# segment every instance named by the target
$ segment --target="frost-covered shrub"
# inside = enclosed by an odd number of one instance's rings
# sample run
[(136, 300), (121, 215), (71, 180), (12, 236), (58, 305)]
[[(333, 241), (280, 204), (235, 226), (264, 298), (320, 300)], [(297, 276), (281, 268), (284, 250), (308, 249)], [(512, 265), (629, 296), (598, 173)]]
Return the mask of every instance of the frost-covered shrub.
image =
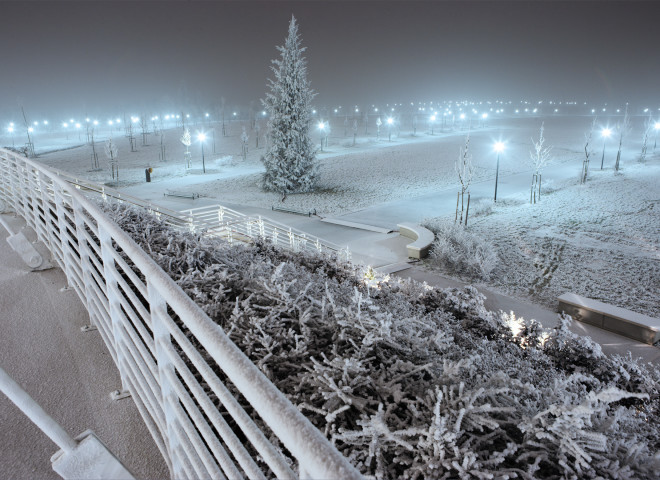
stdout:
[(469, 216), (474, 217), (486, 216), (491, 214), (493, 210), (493, 202), (489, 199), (481, 199), (474, 202), (470, 205)]
[(488, 279), (491, 272), (497, 263), (497, 256), (494, 248), (491, 244), (464, 227), (460, 225), (439, 219), (427, 219), (421, 224), (435, 234), (435, 239), (432, 245), (430, 253), (431, 259), (445, 268), (451, 273), (477, 278)]
[(217, 167), (223, 167), (232, 166), (234, 165), (234, 161), (233, 156), (229, 155), (227, 155), (215, 159), (213, 164)]
[(290, 253), (263, 242), (240, 246), (196, 234), (176, 232), (142, 211), (109, 204), (107, 213), (217, 322), (261, 370), (363, 474), (379, 479), (410, 478), (657, 478), (660, 473), (658, 414), (660, 371), (625, 357), (606, 358), (595, 343), (568, 331), (568, 317), (562, 317), (557, 328), (545, 330), (537, 323), (516, 317), (514, 313), (490, 313), (483, 305), (484, 297), (472, 287), (439, 290), (414, 281), (384, 277), (323, 256)]

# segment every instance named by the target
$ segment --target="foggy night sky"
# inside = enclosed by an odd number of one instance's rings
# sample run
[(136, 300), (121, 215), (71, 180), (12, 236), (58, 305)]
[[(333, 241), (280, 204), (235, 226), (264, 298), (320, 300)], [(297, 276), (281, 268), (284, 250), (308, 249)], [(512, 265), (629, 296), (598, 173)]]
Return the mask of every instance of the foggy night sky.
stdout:
[(308, 75), (318, 95), (314, 103), (322, 105), (473, 99), (533, 100), (544, 99), (608, 102), (658, 103), (660, 79), (660, 44), (659, 5), (651, 1), (637, 2), (578, 1), (570, 2), (385, 1), (231, 2), (101, 2), (2, 2), (0, 6), (2, 53), (2, 87), (0, 91), (0, 117), (15, 116), (23, 104), (33, 115), (47, 115), (167, 109), (196, 104), (203, 108), (217, 104), (223, 95), (229, 108), (259, 101), (264, 95), (271, 60), (279, 56), (274, 46), (283, 44), (292, 13), (298, 20), (308, 63)]

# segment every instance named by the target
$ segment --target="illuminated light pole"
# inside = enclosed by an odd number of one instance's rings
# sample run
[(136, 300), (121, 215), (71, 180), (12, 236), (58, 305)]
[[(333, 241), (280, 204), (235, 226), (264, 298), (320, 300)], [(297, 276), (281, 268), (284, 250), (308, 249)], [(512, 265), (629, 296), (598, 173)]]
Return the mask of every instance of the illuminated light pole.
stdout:
[(205, 164), (204, 147), (204, 143), (206, 139), (207, 138), (205, 133), (201, 132), (202, 133), (198, 133), (197, 138), (200, 141), (201, 145), (202, 160), (203, 168), (203, 173), (205, 173)]
[(388, 131), (388, 141), (392, 142), (391, 141), (391, 128), (393, 124), (393, 119), (392, 117), (388, 117), (387, 119)]
[(320, 139), (320, 151), (323, 152), (323, 145), (325, 126), (325, 124), (322, 120), (318, 125), (319, 131), (321, 132)]
[(433, 114), (430, 118), (431, 130), (431, 135), (433, 135), (434, 129), (434, 124), (436, 120), (436, 116), (434, 115)]
[(498, 179), (499, 173), (499, 169), (500, 155), (504, 150), (505, 146), (503, 142), (499, 141), (494, 144), (494, 149), (497, 153), (496, 179), (495, 180), (494, 202), (496, 202), (497, 196)]
[(658, 132), (660, 129), (660, 122), (655, 122), (654, 127), (656, 133), (655, 134), (654, 147), (654, 151), (655, 151), (657, 144), (657, 138)]
[(15, 147), (14, 140), (14, 127), (15, 126), (11, 125), (8, 127), (8, 131), (11, 135), (12, 141), (12, 147)]
[(603, 169), (604, 159), (605, 149), (606, 139), (610, 136), (612, 132), (609, 128), (604, 128), (601, 133), (604, 139), (603, 142), (603, 148), (601, 162), (601, 170)]

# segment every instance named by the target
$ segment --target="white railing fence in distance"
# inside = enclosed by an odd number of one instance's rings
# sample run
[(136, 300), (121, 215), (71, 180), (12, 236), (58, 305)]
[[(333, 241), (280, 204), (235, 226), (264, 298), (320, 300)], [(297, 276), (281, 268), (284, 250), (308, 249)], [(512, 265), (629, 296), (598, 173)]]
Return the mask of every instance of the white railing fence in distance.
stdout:
[(91, 321), (98, 329), (120, 373), (123, 389), (129, 392), (167, 463), (173, 478), (361, 478), (358, 472), (236, 346), (219, 326), (213, 322), (136, 243), (73, 185), (43, 165), (0, 148), (0, 205), (23, 217), (48, 247), (89, 312)]
[(312, 235), (262, 216), (249, 216), (220, 205), (211, 205), (197, 208), (182, 210), (181, 214), (185, 215), (189, 220), (191, 230), (205, 230), (207, 234), (226, 238), (229, 242), (260, 238), (286, 249), (296, 252), (335, 253), (340, 260), (350, 261), (351, 255), (348, 247), (343, 248)]

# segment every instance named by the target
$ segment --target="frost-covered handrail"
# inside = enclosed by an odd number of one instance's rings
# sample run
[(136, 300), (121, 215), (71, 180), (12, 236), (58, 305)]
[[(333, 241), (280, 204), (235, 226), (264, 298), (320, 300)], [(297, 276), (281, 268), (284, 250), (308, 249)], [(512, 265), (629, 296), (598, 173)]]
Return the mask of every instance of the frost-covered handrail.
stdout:
[(335, 252), (340, 259), (348, 261), (351, 257), (348, 247), (344, 248), (315, 236), (262, 216), (246, 215), (221, 205), (212, 205), (184, 210), (180, 213), (188, 216), (192, 229), (206, 229), (210, 234), (227, 238), (231, 241), (242, 236), (252, 239), (257, 238), (267, 239), (274, 244), (293, 251), (326, 252)]
[[(121, 228), (105, 216), (102, 210), (65, 179), (39, 163), (0, 149), (0, 201), (24, 218), (50, 250), (89, 312), (91, 321), (98, 329), (120, 372), (123, 389), (129, 391), (166, 461), (174, 478), (268, 478), (360, 478), (359, 473), (237, 347), (229, 338)], [(277, 437), (290, 456), (270, 441), (273, 436)]]

